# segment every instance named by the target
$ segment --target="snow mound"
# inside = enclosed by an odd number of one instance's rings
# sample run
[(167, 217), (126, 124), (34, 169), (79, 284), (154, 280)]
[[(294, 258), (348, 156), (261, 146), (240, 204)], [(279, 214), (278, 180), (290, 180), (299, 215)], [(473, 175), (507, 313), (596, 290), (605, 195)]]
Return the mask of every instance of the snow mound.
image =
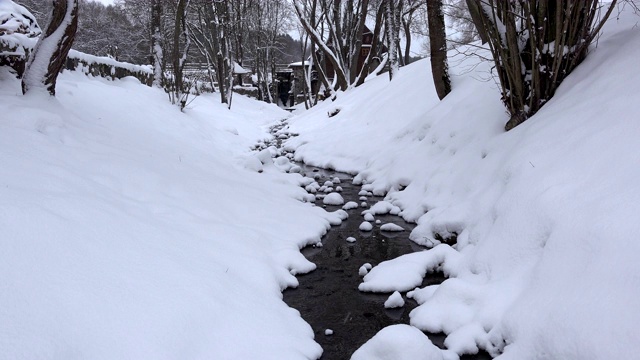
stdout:
[(361, 223), (359, 227), (360, 230), (363, 231), (367, 232), (372, 230), (373, 229), (373, 225), (369, 222), (365, 221)]
[(400, 292), (396, 291), (384, 302), (384, 307), (388, 309), (393, 308), (397, 308), (402, 307), (406, 304)]
[(324, 197), (323, 202), (323, 204), (328, 205), (342, 205), (344, 204), (344, 200), (342, 196), (338, 193), (334, 192), (330, 193)]
[(394, 259), (382, 262), (375, 267), (364, 277), (363, 282), (359, 286), (359, 290), (365, 292), (377, 292), (408, 291), (420, 286), (427, 272), (432, 271), (441, 270), (448, 275), (454, 274), (460, 255), (459, 253), (449, 246), (444, 244), (436, 247), (429, 251), (424, 251), (413, 253), (403, 255)]
[(381, 231), (396, 232), (400, 232), (404, 231), (404, 228), (396, 224), (392, 223), (389, 223), (381, 225), (380, 229)]
[(342, 209), (345, 210), (349, 210), (358, 208), (358, 203), (353, 201), (349, 201), (344, 205)]
[(442, 351), (432, 344), (426, 335), (416, 328), (408, 325), (400, 324), (386, 327), (378, 332), (375, 336), (363, 345), (352, 355), (351, 360), (443, 360), (443, 356)]

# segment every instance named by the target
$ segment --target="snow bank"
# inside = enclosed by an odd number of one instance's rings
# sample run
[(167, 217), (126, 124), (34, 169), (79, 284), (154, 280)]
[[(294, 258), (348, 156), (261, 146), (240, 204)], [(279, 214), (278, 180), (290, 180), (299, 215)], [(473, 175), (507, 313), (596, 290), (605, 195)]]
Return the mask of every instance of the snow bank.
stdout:
[[(393, 82), (382, 76), (292, 119), (289, 131), (301, 134), (285, 143), (299, 161), (358, 174), (353, 182), (367, 184), (367, 192), (386, 193), (385, 201), (402, 209), (401, 216), (418, 224), (410, 238), (421, 245), (436, 246), (445, 238), (456, 242), (456, 246), (442, 245), (424, 254), (403, 257), (393, 266), (380, 265), (367, 275), (361, 289), (381, 280), (376, 288), (390, 291), (419, 286), (422, 275), (436, 268), (448, 269), (451, 278), (419, 295), (421, 305), (411, 313), (411, 323), (421, 329), (448, 334), (447, 345), (460, 353), (483, 347), (501, 359), (620, 359), (637, 357), (640, 316), (640, 266), (638, 262), (640, 223), (633, 217), (640, 212), (640, 159), (639, 124), (640, 73), (635, 71), (640, 53), (640, 30), (636, 25), (638, 17), (628, 10), (610, 20), (588, 58), (565, 80), (554, 98), (526, 123), (507, 133), (501, 130), (507, 119), (496, 84), (488, 77), (492, 64), (450, 53), (453, 93), (439, 102), (432, 85), (428, 59), (403, 68)], [(436, 257), (443, 249), (458, 256)], [(338, 115), (327, 117), (328, 110), (341, 108)], [(382, 281), (383, 273), (393, 281)]]
[(281, 289), (298, 284), (293, 274), (308, 272), (315, 267), (298, 252), (303, 246), (319, 242), (331, 219), (342, 217), (301, 201), (307, 193), (298, 186), (302, 175), (281, 173), (274, 165), (265, 166), (262, 173), (244, 169), (250, 146), (267, 137), (266, 126), (288, 115), (275, 106), (234, 95), (234, 109), (230, 111), (211, 96), (198, 98), (182, 113), (168, 102), (163, 91), (143, 86), (135, 79), (108, 81), (68, 72), (60, 74), (56, 98), (34, 94), (22, 97), (19, 80), (0, 68), (0, 164), (0, 229), (0, 272), (2, 279), (0, 298), (0, 359), (48, 359), (173, 359), (196, 358), (239, 359), (316, 359), (322, 350), (313, 340), (312, 328), (281, 300)]
[(352, 355), (351, 360), (443, 360), (443, 353), (435, 346), (431, 342), (422, 332), (415, 328), (407, 325), (399, 325), (387, 326), (361, 347)]

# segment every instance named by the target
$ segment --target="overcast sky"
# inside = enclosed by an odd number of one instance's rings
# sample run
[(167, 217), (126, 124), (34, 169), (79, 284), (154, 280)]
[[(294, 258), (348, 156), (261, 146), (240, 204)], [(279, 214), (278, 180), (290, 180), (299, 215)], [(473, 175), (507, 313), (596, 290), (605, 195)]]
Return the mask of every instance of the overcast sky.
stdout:
[(113, 4), (114, 2), (114, 0), (93, 0), (99, 2), (100, 2), (106, 5)]

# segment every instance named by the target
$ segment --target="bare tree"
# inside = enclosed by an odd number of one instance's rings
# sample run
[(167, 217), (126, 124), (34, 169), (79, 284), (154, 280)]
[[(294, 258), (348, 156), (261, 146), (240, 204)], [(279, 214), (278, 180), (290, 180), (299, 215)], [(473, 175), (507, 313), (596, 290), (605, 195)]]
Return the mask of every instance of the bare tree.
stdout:
[(403, 0), (386, 0), (386, 5), (385, 20), (386, 36), (388, 51), (389, 77), (391, 81), (395, 77), (399, 70), (398, 52), (399, 48), (399, 33), (403, 4)]
[(38, 41), (29, 59), (25, 73), (22, 82), (22, 90), (24, 94), (35, 89), (46, 89), (53, 97), (55, 94), (55, 88), (58, 75), (63, 66), (74, 39), (77, 28), (78, 20), (78, 0), (55, 0), (50, 22), (45, 32)]
[(505, 1), (499, 0), (468, 0), (469, 8), (481, 38), (487, 41), (491, 50), (502, 91), (502, 99), (511, 116), (505, 127), (506, 131), (518, 125), (534, 114), (551, 98), (562, 81), (586, 58), (590, 44), (595, 40), (605, 22), (612, 12), (616, 4), (616, 0), (604, 5), (598, 0), (567, 1), (541, 0), (534, 1), (524, 0)]
[(163, 11), (162, 4), (162, 0), (152, 0), (151, 9), (151, 46), (152, 62), (154, 69), (154, 75), (153, 86), (158, 87), (163, 87), (164, 69), (164, 56), (162, 44), (163, 35), (162, 26), (162, 17)]
[(451, 90), (451, 85), (448, 70), (446, 35), (442, 0), (427, 0), (428, 25), (429, 29), (430, 53), (430, 58), (433, 77), (436, 90), (438, 97), (442, 100)]
[[(189, 0), (178, 0), (176, 8), (175, 17), (173, 39), (172, 59), (173, 71), (173, 94), (171, 97), (173, 103), (177, 103), (182, 110), (186, 105), (186, 97), (188, 94), (188, 89), (185, 89), (184, 83), (183, 72), (190, 44), (190, 38), (188, 33), (188, 29), (186, 25), (186, 12)], [(183, 43), (182, 52), (180, 51), (181, 38)]]
[(340, 89), (345, 90), (351, 84), (357, 83), (359, 78), (362, 74), (358, 73), (357, 68), (362, 42), (362, 35), (369, 6), (369, 0), (347, 0), (343, 1), (321, 0), (293, 0), (294, 8), (300, 22), (315, 46), (321, 51), (331, 68), (325, 76), (333, 78), (333, 82), (330, 86), (331, 90)]

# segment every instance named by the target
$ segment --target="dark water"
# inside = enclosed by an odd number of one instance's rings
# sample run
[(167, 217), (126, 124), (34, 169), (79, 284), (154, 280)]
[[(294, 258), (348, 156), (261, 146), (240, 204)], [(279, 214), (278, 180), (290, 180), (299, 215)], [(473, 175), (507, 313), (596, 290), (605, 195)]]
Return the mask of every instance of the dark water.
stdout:
[[(308, 247), (302, 250), (304, 256), (317, 265), (317, 269), (309, 274), (298, 275), (299, 288), (285, 290), (283, 294), (285, 303), (300, 311), (301, 315), (313, 328), (315, 339), (323, 348), (322, 360), (336, 360), (349, 359), (357, 349), (384, 327), (395, 324), (409, 324), (409, 312), (417, 306), (415, 301), (405, 298), (405, 306), (397, 309), (384, 309), (384, 303), (390, 294), (376, 294), (359, 292), (358, 285), (362, 282), (362, 278), (358, 273), (360, 267), (367, 262), (374, 266), (382, 262), (408, 253), (425, 250), (424, 248), (407, 239), (415, 224), (406, 223), (401, 217), (390, 215), (377, 215), (375, 220), (382, 220), (369, 232), (361, 232), (358, 227), (364, 220), (361, 212), (367, 208), (360, 207), (347, 211), (350, 217), (339, 226), (333, 227), (322, 239), (323, 247)], [(346, 202), (354, 201), (361, 205), (360, 186), (352, 185), (351, 175), (299, 164), (303, 169), (303, 174), (311, 178), (315, 177), (320, 185), (336, 177), (340, 178), (341, 194)], [(446, 279), (442, 274), (427, 274), (421, 287), (440, 283)], [(380, 224), (393, 223), (405, 228), (404, 232), (383, 232), (379, 231)], [(444, 348), (445, 334), (427, 334), (435, 345)], [(482, 353), (477, 355), (465, 355), (460, 358), (464, 360), (479, 360), (492, 359), (488, 354)], [(369, 196), (366, 201), (370, 206), (383, 199), (379, 197)], [(263, 146), (273, 145), (280, 148), (282, 139), (276, 137), (272, 142)], [(343, 206), (326, 206), (327, 211), (335, 211)], [(273, 133), (285, 126), (284, 122), (272, 129)], [(352, 244), (345, 240), (349, 237), (354, 237), (358, 240)], [(324, 335), (327, 329), (332, 329), (333, 335)], [(322, 200), (317, 200), (316, 204), (323, 207)]]
[[(332, 228), (322, 240), (324, 247), (307, 247), (302, 252), (306, 257), (317, 265), (317, 269), (309, 274), (298, 276), (301, 285), (296, 289), (284, 290), (284, 300), (288, 305), (299, 310), (302, 316), (313, 328), (316, 341), (325, 349), (321, 359), (348, 359), (354, 351), (384, 327), (400, 323), (409, 324), (408, 314), (417, 304), (409, 298), (403, 308), (386, 310), (383, 305), (390, 294), (371, 294), (357, 291), (362, 278), (358, 273), (359, 268), (366, 262), (374, 266), (383, 261), (409, 253), (423, 250), (423, 248), (408, 240), (409, 233), (415, 225), (404, 222), (400, 217), (390, 215), (376, 216), (383, 223), (392, 222), (405, 228), (404, 232), (393, 233), (380, 231), (377, 224), (371, 232), (361, 232), (358, 228), (363, 219), (361, 212), (366, 208), (348, 209), (349, 217), (342, 225)], [(322, 177), (319, 184), (336, 176), (341, 178), (342, 195), (346, 201), (355, 201), (361, 203), (358, 194), (360, 187), (351, 184), (351, 179), (348, 175), (322, 170), (313, 173), (311, 168), (305, 167), (307, 176), (312, 177), (319, 173)], [(424, 285), (441, 282), (445, 278), (436, 274), (427, 277)], [(358, 240), (354, 243), (348, 243), (346, 238), (352, 236)], [(328, 212), (341, 208), (340, 206), (327, 206)], [(369, 197), (368, 202), (372, 204), (381, 198)], [(333, 335), (325, 335), (326, 328), (334, 331)]]

